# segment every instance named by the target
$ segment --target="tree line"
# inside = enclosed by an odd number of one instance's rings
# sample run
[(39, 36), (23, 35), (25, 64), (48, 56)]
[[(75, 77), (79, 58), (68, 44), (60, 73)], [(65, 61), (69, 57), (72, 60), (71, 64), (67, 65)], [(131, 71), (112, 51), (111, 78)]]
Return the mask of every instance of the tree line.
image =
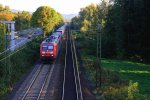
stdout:
[(15, 25), (16, 31), (18, 31), (29, 28), (30, 26), (30, 20), (32, 15), (28, 12), (26, 11), (16, 12), (16, 13), (11, 11), (10, 7), (8, 6), (3, 7), (2, 3), (1, 5), (0, 3), (0, 20), (5, 21), (12, 21), (12, 20), (16, 22)]
[(150, 27), (149, 29), (150, 23), (150, 19), (149, 7), (150, 1), (146, 0), (109, 0), (109, 2), (105, 0), (103, 0), (101, 3), (96, 5), (92, 4), (86, 7), (81, 9), (79, 13), (79, 16), (74, 17), (71, 22), (72, 26), (73, 29), (80, 30), (84, 33), (89, 30), (97, 30), (98, 28), (98, 24), (101, 24), (102, 28), (102, 56), (110, 58), (110, 57), (115, 58), (124, 59), (129, 59), (141, 61), (148, 62), (150, 61), (150, 47), (149, 43), (150, 43), (149, 39), (150, 35)]

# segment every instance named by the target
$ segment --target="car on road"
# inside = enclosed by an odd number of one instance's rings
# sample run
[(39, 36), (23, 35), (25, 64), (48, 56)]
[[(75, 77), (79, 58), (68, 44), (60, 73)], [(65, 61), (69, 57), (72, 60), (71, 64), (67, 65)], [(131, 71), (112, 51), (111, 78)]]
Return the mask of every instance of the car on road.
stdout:
[(32, 38), (32, 35), (30, 33), (28, 36), (28, 39)]
[(38, 34), (38, 32), (33, 33), (36, 34)]
[(15, 38), (16, 39), (18, 39), (20, 37), (16, 35)]

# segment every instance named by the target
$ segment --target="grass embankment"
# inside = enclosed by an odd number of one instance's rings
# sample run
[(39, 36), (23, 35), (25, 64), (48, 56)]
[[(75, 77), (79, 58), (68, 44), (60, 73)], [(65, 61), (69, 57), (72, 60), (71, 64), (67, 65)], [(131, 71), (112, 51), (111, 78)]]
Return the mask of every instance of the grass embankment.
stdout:
[[(102, 86), (101, 88), (99, 87), (94, 90), (99, 94), (96, 98), (101, 99), (105, 98), (107, 100), (141, 100), (150, 99), (149, 94), (150, 96), (150, 86), (149, 88), (150, 80), (150, 65), (143, 64), (120, 60), (103, 59), (102, 62), (102, 68), (103, 66), (102, 73)], [(76, 32), (72, 33), (75, 35), (76, 39), (76, 45), (78, 49), (79, 50), (80, 50), (81, 57), (84, 63), (85, 69), (86, 69), (86, 73), (88, 76), (89, 80), (93, 81), (94, 85), (96, 81), (95, 80), (96, 71), (95, 67), (96, 55), (96, 48), (94, 48), (94, 46), (96, 47), (96, 42), (93, 37), (93, 39), (91, 39), (86, 35), (79, 33), (74, 33)]]
[[(39, 56), (39, 49), (40, 43), (42, 39), (39, 37), (37, 38), (32, 41), (28, 43), (27, 44), (26, 46), (22, 47), (21, 46), (18, 50), (20, 49), (20, 51), (19, 51), (6, 59), (0, 62), (0, 96), (1, 100), (4, 99), (6, 99), (6, 95), (12, 90), (13, 86), (16, 82), (20, 80), (20, 79), (33, 65), (38, 60)], [(22, 49), (23, 48), (25, 49)]]

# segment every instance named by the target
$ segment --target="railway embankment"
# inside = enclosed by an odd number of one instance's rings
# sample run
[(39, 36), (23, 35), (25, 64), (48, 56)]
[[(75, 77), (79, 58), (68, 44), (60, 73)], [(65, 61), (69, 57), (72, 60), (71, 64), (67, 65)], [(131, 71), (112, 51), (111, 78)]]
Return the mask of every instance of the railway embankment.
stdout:
[(38, 59), (39, 57), (39, 49), (40, 43), (42, 38), (39, 37), (34, 39), (30, 42), (23, 46), (18, 49), (12, 54), (10, 56), (8, 52), (6, 52), (8, 56), (7, 58), (0, 62), (0, 68), (1, 66), (0, 72), (1, 76), (0, 77), (0, 98), (3, 99), (1, 100), (6, 99), (7, 95), (13, 90), (14, 90), (14, 86), (19, 85), (18, 81), (24, 77), (25, 77), (25, 73), (27, 73), (31, 68), (32, 70), (32, 67)]

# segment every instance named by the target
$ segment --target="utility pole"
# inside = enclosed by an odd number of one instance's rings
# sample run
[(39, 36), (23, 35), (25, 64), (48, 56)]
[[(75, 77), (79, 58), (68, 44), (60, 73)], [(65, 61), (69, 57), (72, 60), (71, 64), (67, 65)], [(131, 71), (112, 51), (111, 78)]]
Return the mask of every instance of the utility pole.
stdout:
[(102, 72), (101, 59), (101, 49), (102, 51), (101, 46), (101, 24), (98, 24), (98, 28), (99, 38), (99, 61), (100, 73), (100, 79), (99, 77), (100, 86), (101, 88), (102, 82)]
[[(16, 21), (0, 21), (0, 23), (3, 23), (4, 24), (4, 28), (5, 42), (5, 49), (6, 53), (5, 51), (5, 57), (8, 55), (6, 54), (11, 52), (7, 52), (8, 45), (7, 44), (8, 36), (10, 39), (10, 46), (9, 47), (11, 51), (14, 51), (15, 47), (14, 48), (15, 42), (14, 38), (15, 36), (14, 32), (15, 28), (15, 24), (14, 26), (15, 22)], [(10, 60), (10, 56), (9, 55), (8, 61), (8, 63), (6, 58), (5, 60), (5, 66), (7, 67), (8, 65), (8, 78), (10, 88), (11, 86), (11, 72), (12, 72)], [(11, 38), (10, 35), (10, 30), (11, 32)], [(5, 30), (6, 28), (6, 32)]]
[[(102, 71), (101, 66), (101, 26), (102, 25), (98, 24), (97, 38), (97, 54), (96, 58), (97, 56), (96, 65), (96, 88), (99, 84), (100, 86), (101, 88), (101, 76), (102, 72), (101, 69)], [(99, 76), (100, 76), (100, 77), (99, 78)]]

